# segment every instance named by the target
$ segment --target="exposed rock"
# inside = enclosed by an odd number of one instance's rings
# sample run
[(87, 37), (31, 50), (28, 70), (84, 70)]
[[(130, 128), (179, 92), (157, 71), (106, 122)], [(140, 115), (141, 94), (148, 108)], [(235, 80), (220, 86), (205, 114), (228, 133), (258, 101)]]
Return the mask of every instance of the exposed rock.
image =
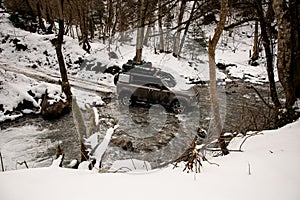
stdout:
[(217, 63), (216, 65), (218, 69), (223, 70), (224, 70), (228, 67), (232, 66), (236, 66), (236, 64), (229, 64), (221, 63)]
[(217, 19), (216, 18), (215, 14), (211, 13), (212, 14), (209, 14), (205, 16), (204, 17), (202, 24), (204, 25), (208, 25), (214, 23), (218, 23)]
[(6, 43), (9, 38), (9, 35), (6, 35), (2, 40), (2, 44)]
[(121, 147), (123, 150), (128, 151), (133, 151), (134, 149), (132, 141), (131, 142), (128, 138), (122, 137), (124, 138), (120, 137), (122, 138), (114, 138), (110, 141), (117, 146)]
[(32, 102), (25, 99), (23, 101), (19, 103), (15, 109), (17, 111), (21, 111), (26, 109), (33, 110), (35, 109), (35, 107)]
[(41, 114), (44, 119), (50, 119), (48, 120), (55, 119), (56, 119), (67, 113), (71, 112), (70, 111), (69, 103), (68, 102), (64, 102), (61, 100), (52, 104), (51, 105), (48, 101), (49, 99), (47, 90), (46, 89), (45, 94), (42, 95), (41, 112)]
[(121, 70), (122, 69), (118, 66), (114, 65), (114, 66), (109, 67), (103, 71), (105, 72), (103, 73), (109, 73), (113, 75), (118, 74)]
[(119, 59), (118, 55), (114, 52), (109, 52), (108, 54), (110, 59)]
[(78, 169), (79, 164), (80, 164), (78, 160), (76, 159), (74, 160), (72, 160), (68, 166), (69, 167), (73, 169)]
[(27, 45), (22, 44), (18, 43), (21, 41), (19, 39), (15, 38), (13, 39), (11, 39), (10, 42), (11, 42), (16, 45), (15, 46), (15, 47), (17, 51), (22, 51), (20, 50), (25, 51), (28, 49)]

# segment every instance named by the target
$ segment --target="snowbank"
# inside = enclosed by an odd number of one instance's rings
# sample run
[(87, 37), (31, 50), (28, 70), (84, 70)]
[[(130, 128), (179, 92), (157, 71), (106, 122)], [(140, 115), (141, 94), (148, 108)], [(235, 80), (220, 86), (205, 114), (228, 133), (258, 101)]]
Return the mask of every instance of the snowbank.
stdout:
[[(0, 198), (7, 200), (15, 200), (24, 199), (36, 200), (83, 199), (152, 199), (190, 199), (194, 198), (239, 200), (242, 199), (246, 200), (261, 199), (280, 200), (284, 199), (295, 200), (300, 199), (300, 175), (299, 171), (300, 167), (300, 137), (299, 133), (300, 125), (299, 119), (297, 122), (287, 125), (279, 130), (265, 131), (261, 134), (248, 138), (242, 147), (243, 152), (233, 152), (228, 156), (215, 158), (211, 158), (210, 161), (217, 163), (221, 166), (211, 165), (205, 162), (203, 166), (200, 174), (189, 173), (189, 174), (182, 172), (182, 168), (178, 168), (173, 171), (171, 166), (164, 169), (140, 172), (132, 171), (128, 173), (109, 173), (101, 174), (89, 171), (57, 168), (41, 168), (4, 172), (0, 173)], [(230, 149), (237, 149), (246, 138), (236, 138), (230, 145)]]

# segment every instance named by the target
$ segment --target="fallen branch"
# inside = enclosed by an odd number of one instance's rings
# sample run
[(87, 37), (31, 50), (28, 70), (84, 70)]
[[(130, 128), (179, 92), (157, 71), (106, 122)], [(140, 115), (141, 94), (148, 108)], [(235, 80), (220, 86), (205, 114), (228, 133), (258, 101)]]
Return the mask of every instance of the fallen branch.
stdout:
[(246, 136), (241, 144), (240, 143), (239, 151), (243, 151), (241, 149), (243, 145), (246, 141), (247, 139), (251, 137), (259, 134), (260, 133), (262, 133), (260, 131), (256, 131), (256, 132), (250, 135)]
[(251, 175), (251, 167), (249, 162), (248, 165), (248, 175)]
[(134, 163), (133, 159), (131, 159), (132, 164), (135, 170), (136, 170), (136, 167)]
[(1, 152), (0, 153), (0, 160), (1, 162), (2, 172), (6, 171), (4, 169), (4, 165)]
[(233, 149), (228, 151), (232, 152), (244, 152), (242, 150), (238, 150)]
[(126, 167), (120, 167), (120, 168), (112, 172), (113, 173), (117, 173), (122, 170), (125, 169), (129, 170), (127, 171), (132, 171), (130, 168)]
[(220, 165), (219, 164), (210, 162), (207, 158), (203, 156), (202, 158), (204, 162), (205, 161), (212, 165), (215, 165), (219, 167)]
[(29, 168), (26, 161), (22, 161), (24, 162), (17, 162), (17, 165), (21, 165), (20, 166), (24, 164), (27, 169)]

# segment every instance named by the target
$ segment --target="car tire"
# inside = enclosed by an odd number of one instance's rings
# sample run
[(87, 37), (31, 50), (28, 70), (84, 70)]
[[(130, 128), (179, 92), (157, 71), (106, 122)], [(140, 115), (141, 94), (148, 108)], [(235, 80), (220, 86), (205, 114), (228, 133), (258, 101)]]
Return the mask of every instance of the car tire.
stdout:
[(179, 114), (183, 113), (184, 112), (186, 108), (186, 104), (182, 101), (180, 101), (176, 99), (177, 100), (174, 100), (171, 104), (171, 109), (174, 113)]
[(132, 100), (131, 94), (130, 96), (129, 92), (122, 92), (121, 94), (120, 92), (119, 99), (120, 101), (123, 106), (128, 106), (132, 105), (133, 101)]

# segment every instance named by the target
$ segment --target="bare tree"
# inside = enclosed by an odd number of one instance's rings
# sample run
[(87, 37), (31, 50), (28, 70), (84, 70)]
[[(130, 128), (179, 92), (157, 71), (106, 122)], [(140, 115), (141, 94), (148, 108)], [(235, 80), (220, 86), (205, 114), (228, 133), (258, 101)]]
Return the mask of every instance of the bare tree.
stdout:
[[(278, 111), (281, 107), (280, 101), (279, 101), (276, 87), (274, 75), (274, 66), (273, 59), (274, 61), (274, 56), (272, 52), (273, 48), (271, 40), (272, 37), (271, 32), (271, 22), (270, 15), (266, 15), (261, 0), (255, 0), (255, 5), (260, 24), (261, 32), (263, 43), (264, 48), (266, 56), (267, 68), (271, 97), (275, 107), (274, 108), (277, 113)], [(268, 9), (271, 9), (270, 4), (268, 4)]]
[(64, 0), (57, 0), (58, 11), (59, 15), (58, 21), (59, 25), (59, 29), (58, 36), (56, 40), (55, 47), (61, 75), (62, 80), (61, 82), (62, 90), (66, 95), (68, 103), (71, 105), (72, 101), (72, 96), (71, 87), (68, 80), (67, 70), (66, 70), (64, 58), (62, 52), (62, 46), (64, 34), (64, 16), (63, 14)]
[(210, 38), (209, 37), (208, 47), (209, 63), (210, 85), (210, 91), (211, 105), (213, 114), (214, 130), (218, 135), (218, 142), (223, 154), (225, 155), (229, 154), (229, 151), (228, 151), (223, 138), (220, 113), (219, 109), (219, 105), (217, 95), (216, 73), (215, 55), (215, 51), (217, 44), (225, 26), (227, 14), (228, 12), (228, 0), (222, 0), (221, 4), (220, 15), (220, 20), (217, 25), (215, 32), (212, 39)]
[(175, 36), (173, 52), (173, 56), (176, 57), (180, 56), (179, 55), (180, 46), (180, 42), (182, 27), (182, 22), (186, 6), (186, 0), (182, 0), (181, 3), (181, 4), (178, 17), (178, 25), (177, 30)]

